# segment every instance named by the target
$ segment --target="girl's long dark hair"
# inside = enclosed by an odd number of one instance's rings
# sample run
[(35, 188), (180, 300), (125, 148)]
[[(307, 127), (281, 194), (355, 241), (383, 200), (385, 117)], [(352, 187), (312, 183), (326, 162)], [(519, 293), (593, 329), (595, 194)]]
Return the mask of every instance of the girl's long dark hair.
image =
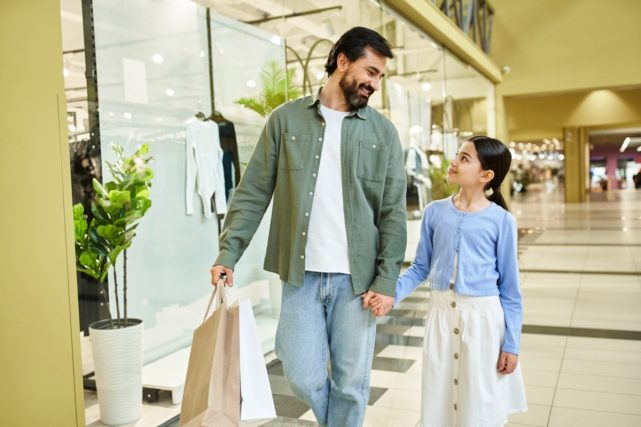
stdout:
[(473, 136), (467, 140), (473, 143), (477, 152), (483, 170), (492, 170), (494, 173), (494, 177), (484, 188), (485, 191), (492, 190), (492, 194), (487, 198), (491, 201), (502, 207), (502, 209), (509, 210), (500, 190), (500, 186), (510, 169), (512, 157), (508, 148), (499, 140), (485, 136)]

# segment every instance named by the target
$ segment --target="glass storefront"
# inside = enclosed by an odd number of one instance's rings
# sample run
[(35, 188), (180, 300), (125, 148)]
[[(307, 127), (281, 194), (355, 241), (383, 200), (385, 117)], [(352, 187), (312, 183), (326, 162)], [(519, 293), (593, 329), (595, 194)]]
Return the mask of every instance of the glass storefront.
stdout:
[[(277, 92), (282, 101), (317, 92), (327, 77), (323, 70), (329, 49), (342, 33), (357, 24), (375, 29), (388, 39), (395, 52), (380, 90), (373, 95), (369, 103), (396, 124), (406, 156), (408, 179), (408, 211), (415, 216), (429, 200), (445, 196), (442, 171), (464, 138), (477, 134), (495, 135), (494, 85), (427, 35), (375, 1), (293, 1), (245, 3), (178, 0), (146, 1), (92, 0), (92, 21), (80, 25), (70, 16), (82, 16), (80, 1), (63, 0), (63, 30), (66, 34), (64, 60), (72, 70), (66, 78), (71, 143), (97, 146), (89, 157), (96, 163), (90, 172), (106, 181), (110, 178), (105, 162), (114, 161), (113, 142), (124, 146), (126, 153), (147, 142), (153, 159), (152, 206), (142, 222), (128, 256), (129, 314), (144, 319), (144, 363), (152, 362), (189, 346), (194, 328), (201, 322), (210, 291), (209, 267), (217, 254), (220, 217), (225, 208), (208, 194), (198, 194), (190, 183), (189, 159), (193, 155), (187, 134), (189, 123), (208, 121), (218, 128), (226, 185), (224, 202), (229, 200), (266, 120), (265, 114), (272, 106), (264, 98), (265, 91)], [(280, 282), (277, 276), (262, 270), (270, 209), (236, 269), (234, 295), (252, 300), (264, 352), (272, 351), (280, 304)], [(82, 81), (85, 70), (85, 51), (74, 44), (88, 31), (94, 37), (95, 66), (97, 105), (91, 105), (92, 83)], [(81, 313), (96, 299), (80, 291)], [(90, 133), (92, 119), (98, 124), (99, 139)], [(98, 318), (95, 307), (86, 319)]]

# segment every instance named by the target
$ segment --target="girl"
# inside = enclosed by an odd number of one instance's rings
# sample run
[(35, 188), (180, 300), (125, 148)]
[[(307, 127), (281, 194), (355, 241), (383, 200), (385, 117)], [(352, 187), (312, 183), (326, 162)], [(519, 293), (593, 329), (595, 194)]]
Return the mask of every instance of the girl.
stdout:
[[(431, 278), (431, 295), (426, 322), (423, 349), (421, 427), (463, 426), (468, 427), (497, 427), (505, 424), (510, 413), (527, 410), (524, 385), (518, 359), (522, 317), (522, 308), (517, 257), (517, 233), (515, 221), (500, 193), (500, 186), (510, 168), (511, 154), (505, 145), (498, 140), (483, 136), (475, 136), (464, 142), (448, 170), (447, 181), (460, 186), (459, 192), (454, 196), (431, 203), (425, 208), (416, 259), (397, 282), (395, 304), (405, 298), (425, 280)], [(375, 315), (387, 309), (381, 300), (375, 299), (369, 303)]]

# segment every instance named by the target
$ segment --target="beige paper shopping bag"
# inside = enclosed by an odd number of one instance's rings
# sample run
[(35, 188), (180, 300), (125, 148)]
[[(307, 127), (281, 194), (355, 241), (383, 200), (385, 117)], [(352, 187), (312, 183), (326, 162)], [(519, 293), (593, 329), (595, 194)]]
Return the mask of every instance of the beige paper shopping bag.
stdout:
[[(194, 332), (181, 408), (180, 427), (237, 427), (240, 422), (240, 366), (239, 343), (239, 307), (229, 308), (224, 287), (221, 283), (215, 289), (209, 302), (204, 321)], [(214, 313), (207, 318), (213, 300), (214, 304)]]

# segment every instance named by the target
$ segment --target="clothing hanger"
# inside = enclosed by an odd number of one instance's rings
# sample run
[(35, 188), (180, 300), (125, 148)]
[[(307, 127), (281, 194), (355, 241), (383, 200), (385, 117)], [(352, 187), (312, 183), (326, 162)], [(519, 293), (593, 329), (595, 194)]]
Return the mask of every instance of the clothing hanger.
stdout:
[(198, 111), (195, 115), (196, 118), (202, 121), (204, 121), (208, 120), (208, 116), (207, 118), (204, 113), (200, 111)]

